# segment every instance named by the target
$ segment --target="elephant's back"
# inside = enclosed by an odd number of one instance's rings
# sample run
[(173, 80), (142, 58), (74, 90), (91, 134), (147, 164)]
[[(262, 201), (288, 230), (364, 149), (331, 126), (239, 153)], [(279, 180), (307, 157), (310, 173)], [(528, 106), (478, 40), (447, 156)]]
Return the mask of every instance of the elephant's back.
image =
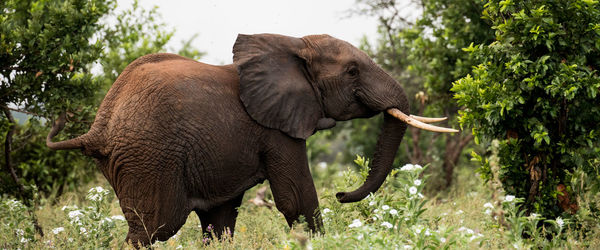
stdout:
[[(239, 170), (229, 168), (233, 166), (248, 168), (258, 164), (258, 143), (262, 130), (246, 113), (239, 99), (237, 70), (232, 66), (213, 66), (176, 56), (166, 56), (164, 60), (148, 60), (143, 64), (137, 64), (117, 81), (107, 96), (109, 104), (103, 103), (102, 109), (110, 109), (110, 115), (106, 127), (108, 157), (110, 162), (107, 177), (117, 178), (116, 166), (131, 164), (141, 164), (157, 172), (174, 171), (188, 171), (187, 175), (202, 175), (198, 170), (226, 171), (234, 173)], [(242, 133), (250, 136), (239, 136)]]
[[(201, 121), (205, 124), (218, 123), (225, 125), (234, 125), (226, 123), (242, 123), (252, 121), (246, 113), (239, 98), (237, 85), (238, 79), (236, 69), (230, 66), (217, 66), (205, 64), (176, 55), (164, 54), (145, 56), (133, 62), (119, 79), (115, 83), (107, 95), (100, 109), (105, 110), (110, 110), (111, 114), (107, 125), (108, 133), (116, 135), (127, 132), (121, 128), (126, 127), (130, 130), (138, 130), (138, 136), (150, 136), (145, 134), (159, 127), (162, 132), (173, 131), (183, 132), (183, 130), (199, 126), (198, 122)], [(138, 60), (145, 63), (137, 63)], [(153, 57), (163, 58), (161, 60)]]

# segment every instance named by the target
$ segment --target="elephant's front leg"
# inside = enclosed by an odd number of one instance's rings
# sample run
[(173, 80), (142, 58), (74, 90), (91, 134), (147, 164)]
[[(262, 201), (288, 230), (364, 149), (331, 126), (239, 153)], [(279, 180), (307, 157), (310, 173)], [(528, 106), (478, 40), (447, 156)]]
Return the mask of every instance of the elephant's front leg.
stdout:
[(322, 231), (322, 223), (318, 206), (318, 199), (311, 174), (309, 168), (306, 154), (305, 141), (298, 139), (294, 139), (284, 135), (270, 142), (266, 157), (266, 163), (268, 178), (277, 208), (283, 213), (290, 227), (298, 220), (300, 216), (304, 217), (310, 228), (313, 232)]

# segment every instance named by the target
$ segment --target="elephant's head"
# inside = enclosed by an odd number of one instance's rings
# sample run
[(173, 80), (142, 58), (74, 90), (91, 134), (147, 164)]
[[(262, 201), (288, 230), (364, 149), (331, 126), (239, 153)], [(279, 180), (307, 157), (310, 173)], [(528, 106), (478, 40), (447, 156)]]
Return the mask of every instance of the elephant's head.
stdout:
[(239, 35), (233, 48), (234, 62), (237, 66), (240, 78), (240, 98), (251, 117), (264, 126), (277, 129), (295, 138), (306, 139), (324, 124), (333, 125), (335, 121), (369, 117), (385, 111), (383, 130), (379, 136), (369, 176), (363, 185), (353, 192), (341, 192), (336, 195), (340, 202), (351, 202), (360, 200), (379, 188), (391, 170), (394, 157), (406, 129), (406, 124), (430, 126), (409, 117), (409, 102), (401, 85), (374, 63), (367, 54), (346, 42), (327, 35), (317, 35), (298, 38), (270, 34)]

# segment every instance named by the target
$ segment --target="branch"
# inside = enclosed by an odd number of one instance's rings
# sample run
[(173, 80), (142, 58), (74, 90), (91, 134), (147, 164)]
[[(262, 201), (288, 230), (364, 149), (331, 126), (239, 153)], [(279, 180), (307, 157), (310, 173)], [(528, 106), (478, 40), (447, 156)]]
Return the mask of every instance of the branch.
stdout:
[(461, 150), (462, 152), (462, 150), (469, 142), (473, 140), (474, 137), (473, 134), (468, 134), (467, 136), (463, 137), (460, 141), (458, 145), (458, 149), (459, 147)]
[[(34, 201), (30, 202), (33, 204), (28, 204), (27, 194), (24, 187), (16, 173), (12, 165), (11, 153), (12, 149), (13, 138), (16, 128), (15, 121), (10, 111), (12, 109), (3, 108), (3, 112), (9, 121), (10, 125), (5, 139), (5, 167), (18, 187), (20, 194), (21, 198), (24, 202), (24, 204), (32, 205), (34, 210), (29, 210), (30, 216), (31, 216), (35, 231), (43, 237), (44, 233), (42, 227), (40, 226), (36, 216), (35, 215), (35, 211), (38, 204)], [(32, 196), (35, 197), (35, 195)]]
[(3, 105), (0, 105), (0, 109), (1, 108), (5, 110), (8, 110), (13, 111), (30, 115), (44, 118), (48, 118), (44, 115), (43, 115), (36, 113), (31, 112), (19, 109), (11, 108), (7, 106)]
[(6, 136), (5, 141), (5, 168), (12, 178), (18, 187), (21, 194), (24, 195), (25, 193), (25, 189), (17, 175), (12, 165), (11, 159), (12, 143), (13, 136), (16, 130), (15, 121), (12, 115), (8, 109), (3, 109), (4, 114), (10, 123)]

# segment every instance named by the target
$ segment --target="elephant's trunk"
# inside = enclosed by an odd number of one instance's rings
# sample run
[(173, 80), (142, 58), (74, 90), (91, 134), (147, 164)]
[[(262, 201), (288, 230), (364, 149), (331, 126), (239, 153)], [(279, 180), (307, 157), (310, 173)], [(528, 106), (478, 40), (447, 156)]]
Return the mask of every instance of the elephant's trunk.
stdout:
[(336, 194), (338, 200), (343, 203), (354, 202), (359, 201), (366, 197), (369, 193), (376, 192), (382, 184), (391, 170), (392, 166), (397, 150), (405, 132), (407, 124), (393, 117), (387, 113), (384, 113), (384, 122), (382, 131), (378, 138), (372, 164), (367, 178), (363, 185), (354, 191), (350, 192), (340, 192)]

